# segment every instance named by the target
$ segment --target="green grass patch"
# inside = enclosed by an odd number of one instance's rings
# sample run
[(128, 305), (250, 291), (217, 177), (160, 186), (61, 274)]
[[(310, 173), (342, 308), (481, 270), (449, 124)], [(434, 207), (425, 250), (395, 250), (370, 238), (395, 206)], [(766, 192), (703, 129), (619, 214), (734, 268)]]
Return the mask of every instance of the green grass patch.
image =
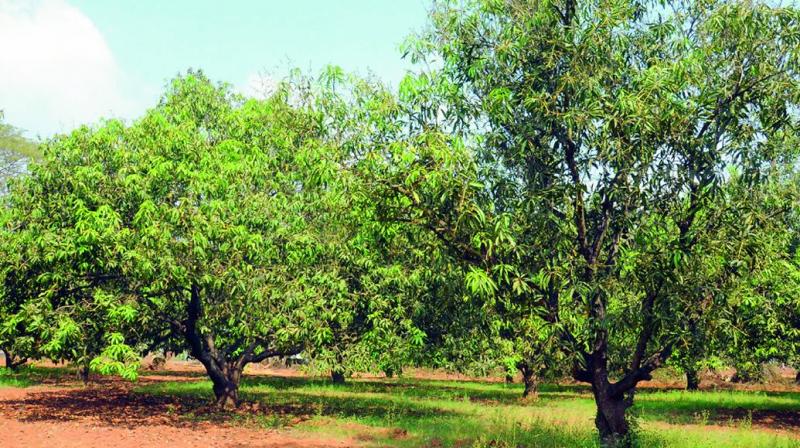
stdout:
[(57, 382), (71, 375), (74, 379), (74, 373), (68, 368), (44, 368), (25, 365), (13, 370), (6, 368), (0, 368), (0, 387), (28, 387), (46, 382)]
[[(384, 380), (352, 380), (343, 385), (335, 385), (326, 379), (246, 377), (241, 388), (241, 399), (258, 403), (262, 412), (253, 416), (236, 416), (243, 422), (269, 428), (291, 426), (293, 431), (303, 431), (329, 436), (351, 437), (373, 446), (413, 447), (424, 446), (483, 447), (598, 447), (593, 424), (594, 404), (588, 389), (580, 386), (543, 386), (537, 401), (525, 402), (521, 400), (521, 386), (494, 383), (400, 379)], [(800, 448), (800, 441), (785, 431), (781, 433), (753, 426), (750, 412), (800, 413), (800, 393), (641, 391), (637, 395), (633, 414), (638, 416), (640, 444), (647, 447), (751, 447)], [(171, 382), (147, 385), (136, 389), (141, 393), (173, 395), (202, 400), (211, 400), (211, 384), (207, 381), (192, 382)]]

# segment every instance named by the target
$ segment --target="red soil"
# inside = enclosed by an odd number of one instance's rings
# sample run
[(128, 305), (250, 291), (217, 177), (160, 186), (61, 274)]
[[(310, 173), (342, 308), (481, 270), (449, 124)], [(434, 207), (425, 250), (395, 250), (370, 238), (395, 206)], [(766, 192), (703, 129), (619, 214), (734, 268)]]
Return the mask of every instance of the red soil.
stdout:
[[(68, 377), (52, 377), (44, 385), (21, 389), (0, 387), (0, 447), (131, 448), (150, 447), (188, 448), (197, 446), (220, 447), (286, 447), (303, 448), (359, 446), (369, 442), (374, 436), (365, 432), (350, 439), (336, 439), (305, 435), (291, 430), (266, 430), (229, 424), (227, 418), (202, 418), (196, 420), (185, 418), (186, 413), (202, 414), (208, 411), (206, 404), (183, 398), (130, 393), (131, 383), (117, 379), (97, 376), (89, 387), (76, 386), (75, 380)], [(751, 420), (754, 427), (792, 433), (800, 430), (800, 417), (795, 413), (757, 411), (746, 414), (735, 410), (718, 413), (721, 419), (730, 418), (737, 421), (745, 417)], [(194, 381), (206, 378), (202, 366), (195, 362), (169, 360), (158, 372), (143, 369), (138, 384), (163, 381)], [(746, 385), (729, 383), (720, 375), (704, 375), (701, 389), (718, 389), (788, 391), (800, 390), (792, 381), (794, 372), (782, 372), (780, 381), (766, 385)], [(502, 381), (502, 378), (473, 378), (461, 375), (423, 369), (408, 369), (403, 376), (421, 379)], [(301, 370), (281, 366), (251, 365), (246, 369), (249, 375), (292, 376), (305, 376)], [(684, 388), (683, 382), (678, 378), (662, 378), (640, 385), (647, 388)], [(241, 413), (283, 413), (278, 409), (264, 410), (252, 405), (242, 408)], [(378, 375), (358, 375), (366, 379), (380, 379)], [(393, 437), (404, 438), (406, 434), (392, 434)], [(300, 419), (289, 424), (299, 423)]]
[(0, 447), (128, 448), (155, 447), (186, 448), (199, 446), (218, 447), (259, 447), (268, 448), (287, 447), (304, 448), (357, 446), (356, 441), (306, 437), (285, 431), (268, 431), (208, 422), (188, 422), (179, 416), (184, 409), (176, 399), (131, 394), (122, 382), (102, 381), (106, 384), (87, 387), (40, 386), (22, 389), (0, 387)]

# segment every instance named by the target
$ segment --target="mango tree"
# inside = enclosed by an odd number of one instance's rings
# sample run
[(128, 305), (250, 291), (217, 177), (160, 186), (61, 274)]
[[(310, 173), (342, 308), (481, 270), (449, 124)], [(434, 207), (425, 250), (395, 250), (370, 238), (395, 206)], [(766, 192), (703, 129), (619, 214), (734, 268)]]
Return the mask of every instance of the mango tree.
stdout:
[[(748, 254), (734, 251), (735, 240), (717, 241), (713, 208), (732, 200), (722, 187), (734, 176), (750, 186), (765, 183), (772, 160), (786, 160), (796, 141), (798, 91), (798, 11), (792, 7), (750, 2), (641, 2), (515, 1), (436, 1), (430, 28), (407, 46), (413, 58), (430, 62), (417, 91), (432, 98), (426, 111), (412, 115), (425, 130), (435, 127), (458, 132), (472, 152), (481, 186), (442, 216), (438, 206), (427, 214), (426, 227), (451, 241), (467, 230), (462, 220), (445, 218), (473, 198), (484, 216), (501, 229), (506, 221), (509, 238), (459, 238), (474, 243), (461, 259), (480, 258), (475, 277), (486, 292), (500, 291), (499, 281), (517, 282), (517, 294), (509, 297), (534, 309), (557, 329), (565, 350), (574, 356), (573, 378), (591, 384), (597, 408), (596, 425), (604, 445), (631, 444), (626, 410), (631, 407), (636, 386), (665, 362), (681, 339), (683, 321), (702, 310), (700, 297), (680, 295), (681, 276), (712, 256), (727, 270), (757, 261)], [(764, 230), (771, 225), (762, 216), (740, 205), (740, 221)], [(735, 226), (724, 236), (750, 242), (747, 226)], [(517, 262), (490, 256), (502, 250), (521, 255)], [(440, 168), (418, 157), (419, 170)], [(425, 191), (405, 195), (412, 204)], [(715, 289), (712, 281), (702, 286)]]
[(84, 127), (44, 145), (44, 159), (12, 194), (12, 218), (6, 223), (14, 238), (24, 238), (34, 243), (9, 270), (33, 285), (29, 302), (57, 316), (57, 329), (38, 332), (45, 345), (68, 345), (85, 327), (87, 313), (100, 311), (115, 319), (91, 319), (102, 327), (89, 336), (107, 335), (94, 364), (98, 370), (135, 372), (129, 347), (157, 337), (178, 340), (206, 368), (219, 407), (236, 405), (239, 381), (246, 364), (301, 352), (309, 341), (325, 341), (324, 322), (339, 311), (339, 298), (347, 291), (336, 270), (318, 269), (335, 244), (325, 239), (328, 215), (342, 204), (336, 165), (330, 158), (337, 153), (326, 146), (320, 117), (302, 98), (290, 94), (287, 85), (265, 101), (246, 100), (234, 95), (226, 85), (214, 85), (200, 73), (191, 72), (171, 82), (161, 102), (129, 127), (112, 120), (94, 128)]

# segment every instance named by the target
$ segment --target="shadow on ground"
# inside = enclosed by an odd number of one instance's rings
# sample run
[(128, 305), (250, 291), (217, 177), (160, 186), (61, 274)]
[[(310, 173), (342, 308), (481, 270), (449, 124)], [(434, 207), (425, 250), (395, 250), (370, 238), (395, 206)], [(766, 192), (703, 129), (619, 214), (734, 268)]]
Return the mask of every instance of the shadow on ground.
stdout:
[[(80, 387), (34, 390), (20, 394), (17, 398), (0, 400), (0, 413), (22, 421), (66, 421), (83, 420), (131, 428), (150, 425), (189, 426), (205, 421), (224, 423), (242, 421), (277, 427), (290, 426), (315, 417), (356, 421), (383, 428), (401, 427), (405, 431), (456, 442), (460, 440), (474, 440), (486, 431), (487, 423), (499, 429), (491, 437), (528, 442), (530, 437), (567, 444), (558, 446), (591, 443), (593, 432), (569, 431), (548, 421), (535, 419), (527, 424), (536, 431), (526, 430), (524, 435), (517, 435), (512, 416), (506, 414), (509, 409), (526, 416), (526, 408), (542, 410), (555, 415), (561, 412), (571, 412), (582, 419), (592, 420), (591, 395), (587, 387), (580, 385), (542, 385), (538, 400), (522, 401), (520, 385), (445, 380), (389, 379), (352, 380), (342, 385), (333, 385), (328, 378), (261, 376), (246, 376), (242, 385), (243, 407), (235, 412), (220, 413), (210, 407), (211, 385), (200, 372), (144, 372), (141, 381), (133, 384), (110, 378), (97, 378), (101, 382), (86, 388)], [(638, 393), (635, 413), (645, 420), (673, 423), (711, 423), (735, 426), (747, 425), (796, 432), (800, 431), (800, 392), (701, 392), (689, 393), (672, 390), (645, 389)], [(74, 378), (70, 372), (51, 372), (34, 370), (27, 376), (59, 384), (58, 374)], [(481, 407), (480, 416), (475, 410), (457, 403), (471, 403)], [(488, 423), (484, 416), (491, 416), (497, 420)]]

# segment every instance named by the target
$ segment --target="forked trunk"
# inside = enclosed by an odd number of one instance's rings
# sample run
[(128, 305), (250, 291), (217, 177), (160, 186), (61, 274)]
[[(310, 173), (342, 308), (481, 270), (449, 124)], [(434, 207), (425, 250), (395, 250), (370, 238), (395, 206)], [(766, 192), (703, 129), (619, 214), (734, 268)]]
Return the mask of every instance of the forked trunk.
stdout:
[(228, 374), (221, 378), (212, 379), (213, 385), (213, 389), (215, 396), (215, 406), (220, 409), (223, 410), (235, 409), (238, 405), (239, 402), (238, 391), (241, 374), (241, 372), (233, 369), (233, 371), (229, 371)]
[(626, 412), (630, 405), (630, 401), (625, 400), (623, 396), (614, 397), (606, 396), (595, 391), (595, 399), (597, 407), (597, 412), (595, 423), (600, 435), (601, 445), (608, 448), (619, 448), (632, 446), (632, 441), (630, 437), (630, 428), (626, 416)]
[(629, 448), (634, 446), (634, 441), (630, 432), (630, 426), (625, 414), (632, 405), (637, 381), (630, 381), (635, 378), (627, 376), (615, 384), (609, 382), (605, 358), (601, 358), (599, 362), (594, 366), (592, 374), (592, 390), (596, 405), (597, 411), (595, 419), (595, 424), (599, 434), (601, 446), (605, 448)]
[(204, 366), (208, 375), (212, 382), (215, 399), (215, 404), (220, 410), (236, 408), (239, 403), (238, 389), (243, 371), (249, 363), (257, 363), (275, 356), (289, 356), (296, 355), (302, 351), (302, 346), (280, 351), (270, 350), (260, 341), (250, 343), (241, 354), (234, 358), (230, 356), (231, 351), (217, 350), (213, 334), (200, 332), (197, 325), (202, 313), (201, 289), (196, 283), (191, 286), (191, 297), (187, 309), (187, 319), (183, 322), (174, 322), (172, 328), (183, 336), (191, 349), (190, 353)]
[(198, 357), (206, 369), (207, 374), (212, 382), (215, 398), (214, 405), (221, 410), (226, 410), (235, 409), (239, 403), (238, 390), (243, 370), (246, 364), (242, 362), (232, 361), (227, 362), (221, 361), (215, 361), (205, 353), (202, 358)]
[(699, 372), (695, 369), (687, 369), (686, 372), (687, 383), (686, 388), (688, 390), (698, 390), (700, 381)]
[(761, 379), (760, 366), (756, 367), (746, 366), (748, 367), (737, 367), (735, 372), (730, 381), (734, 383), (751, 383), (759, 381)]
[[(227, 360), (224, 355), (216, 349), (213, 336), (209, 334), (204, 334), (198, 331), (197, 323), (202, 313), (202, 303), (200, 295), (201, 288), (194, 283), (191, 288), (191, 297), (187, 311), (188, 317), (184, 324), (174, 326), (181, 330), (188, 344), (191, 348), (191, 354), (204, 366), (209, 377), (212, 381), (216, 407), (220, 409), (230, 409), (238, 407), (238, 389), (241, 376), (246, 363), (253, 360), (243, 356), (236, 360)], [(247, 351), (252, 354), (252, 346)]]

